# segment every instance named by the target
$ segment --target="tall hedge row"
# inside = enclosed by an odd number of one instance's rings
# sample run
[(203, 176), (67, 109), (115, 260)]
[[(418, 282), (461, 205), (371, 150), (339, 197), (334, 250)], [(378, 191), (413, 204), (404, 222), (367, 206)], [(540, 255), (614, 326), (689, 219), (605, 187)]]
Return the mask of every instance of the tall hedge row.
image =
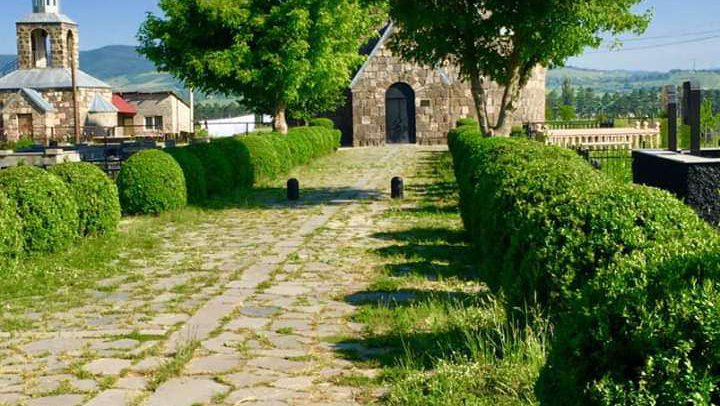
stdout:
[(644, 187), (619, 184), (606, 178), (572, 152), (519, 139), (483, 139), (474, 127), (462, 127), (451, 132), (449, 140), (461, 193), (461, 212), (478, 254), (480, 268), (493, 288), (503, 291), (511, 309), (538, 301), (557, 325), (552, 351), (537, 387), (538, 397), (544, 405), (685, 404), (707, 404), (719, 402), (717, 384), (720, 380), (720, 294), (717, 254), (719, 245), (717, 232), (697, 217), (694, 212), (668, 193)]
[[(296, 166), (308, 163), (312, 160), (335, 151), (340, 145), (341, 133), (337, 130), (320, 127), (300, 127), (291, 129), (287, 135), (272, 133), (257, 133), (214, 140), (209, 143), (197, 144), (184, 148), (178, 148), (168, 152), (178, 161), (185, 174), (190, 203), (200, 203), (205, 199), (202, 193), (197, 194), (192, 191), (203, 188), (199, 185), (198, 173), (203, 173), (208, 196), (215, 197), (222, 197), (236, 190), (252, 188), (257, 182), (270, 181), (288, 172)], [(196, 157), (197, 161), (189, 162), (188, 153)]]

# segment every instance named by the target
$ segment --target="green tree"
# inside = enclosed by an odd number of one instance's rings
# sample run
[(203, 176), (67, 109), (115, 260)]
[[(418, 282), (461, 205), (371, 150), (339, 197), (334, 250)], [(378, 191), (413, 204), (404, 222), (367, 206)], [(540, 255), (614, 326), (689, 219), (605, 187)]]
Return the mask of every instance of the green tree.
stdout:
[(342, 100), (344, 88), (349, 84), (351, 72), (364, 61), (358, 50), (375, 33), (375, 29), (384, 18), (382, 14), (370, 9), (360, 0), (160, 0), (159, 5), (163, 16), (148, 14), (139, 32), (140, 52), (154, 62), (161, 71), (169, 72), (188, 86), (209, 93), (219, 93), (240, 97), (244, 104), (257, 113), (273, 113), (276, 130), (287, 133), (287, 111), (292, 112), (299, 117), (308, 116), (336, 107)]
[(575, 105), (576, 99), (576, 94), (574, 88), (573, 88), (571, 79), (569, 77), (565, 77), (562, 82), (561, 93), (562, 104), (565, 105), (571, 106)]
[(702, 134), (707, 138), (705, 139), (710, 139), (718, 129), (718, 126), (720, 126), (720, 115), (715, 115), (714, 111), (713, 102), (711, 98), (706, 97), (703, 101), (701, 108), (701, 130)]
[[(616, 36), (624, 32), (643, 33), (652, 17), (650, 11), (638, 14), (632, 10), (641, 0), (397, 0), (390, 0), (390, 13), (398, 28), (392, 47), (407, 59), (433, 66), (448, 59), (459, 67), (461, 76), (470, 82), (477, 112), (483, 131), (488, 135), (495, 133), (508, 134), (511, 122), (508, 118), (516, 110), (521, 91), (531, 77), (536, 66), (562, 65), (569, 57), (582, 53), (586, 47), (599, 47), (603, 41), (602, 33), (608, 33)], [(496, 123), (490, 123), (487, 113), (488, 97), (485, 80), (495, 81), (505, 89)]]
[(576, 112), (574, 106), (568, 105), (562, 105), (559, 110), (559, 115), (561, 120), (564, 121), (571, 121), (576, 119), (577, 117)]

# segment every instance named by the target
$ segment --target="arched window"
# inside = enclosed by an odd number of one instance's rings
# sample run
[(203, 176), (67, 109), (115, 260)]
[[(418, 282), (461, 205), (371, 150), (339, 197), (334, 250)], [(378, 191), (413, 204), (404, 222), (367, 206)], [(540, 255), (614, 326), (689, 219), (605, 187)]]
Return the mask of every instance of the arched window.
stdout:
[(51, 57), (52, 53), (50, 36), (48, 32), (43, 29), (36, 29), (31, 32), (32, 59), (32, 66), (35, 68), (45, 68), (52, 67)]

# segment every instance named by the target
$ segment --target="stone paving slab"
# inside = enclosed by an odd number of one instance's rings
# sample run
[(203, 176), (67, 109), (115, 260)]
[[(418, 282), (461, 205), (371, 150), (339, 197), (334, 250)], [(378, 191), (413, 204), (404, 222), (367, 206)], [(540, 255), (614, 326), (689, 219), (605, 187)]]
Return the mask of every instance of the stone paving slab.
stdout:
[[(200, 404), (247, 405), (357, 405), (356, 389), (335, 385), (335, 377), (364, 372), (341, 358), (327, 340), (358, 333), (361, 326), (346, 321), (356, 308), (342, 300), (349, 293), (363, 291), (367, 281), (362, 270), (370, 265), (346, 254), (348, 249), (362, 250), (383, 244), (371, 236), (384, 227), (383, 213), (390, 207), (386, 195), (390, 177), (413, 165), (421, 147), (346, 150), (325, 159), (322, 169), (295, 174), (309, 191), (298, 204), (276, 201), (258, 209), (229, 209), (179, 236), (171, 229), (157, 231), (168, 238), (161, 256), (152, 260), (130, 258), (132, 274), (110, 278), (88, 293), (88, 301), (66, 312), (50, 314), (28, 314), (28, 318), (44, 321), (44, 328), (0, 339), (0, 402), (26, 402), (33, 381), (43, 383), (50, 392), (61, 387), (52, 377), (67, 376), (72, 390), (83, 394), (105, 388), (106, 376), (115, 379), (110, 389), (100, 391), (88, 405), (177, 406)], [(146, 390), (154, 371), (173, 360), (180, 349), (194, 340), (198, 344), (190, 360), (152, 393)], [(31, 400), (56, 405), (87, 401), (83, 395), (73, 393)], [(72, 375), (79, 371), (94, 378), (84, 380)]]

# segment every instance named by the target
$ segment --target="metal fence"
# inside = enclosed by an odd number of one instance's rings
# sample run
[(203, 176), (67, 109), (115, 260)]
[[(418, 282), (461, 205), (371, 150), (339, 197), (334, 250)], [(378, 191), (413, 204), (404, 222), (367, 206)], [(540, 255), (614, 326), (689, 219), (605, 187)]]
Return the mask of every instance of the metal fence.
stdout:
[(577, 153), (591, 164), (595, 168), (599, 170), (609, 177), (619, 182), (628, 183), (632, 183), (632, 151), (630, 148), (618, 146), (619, 147), (592, 147), (594, 148), (583, 147), (576, 149)]

